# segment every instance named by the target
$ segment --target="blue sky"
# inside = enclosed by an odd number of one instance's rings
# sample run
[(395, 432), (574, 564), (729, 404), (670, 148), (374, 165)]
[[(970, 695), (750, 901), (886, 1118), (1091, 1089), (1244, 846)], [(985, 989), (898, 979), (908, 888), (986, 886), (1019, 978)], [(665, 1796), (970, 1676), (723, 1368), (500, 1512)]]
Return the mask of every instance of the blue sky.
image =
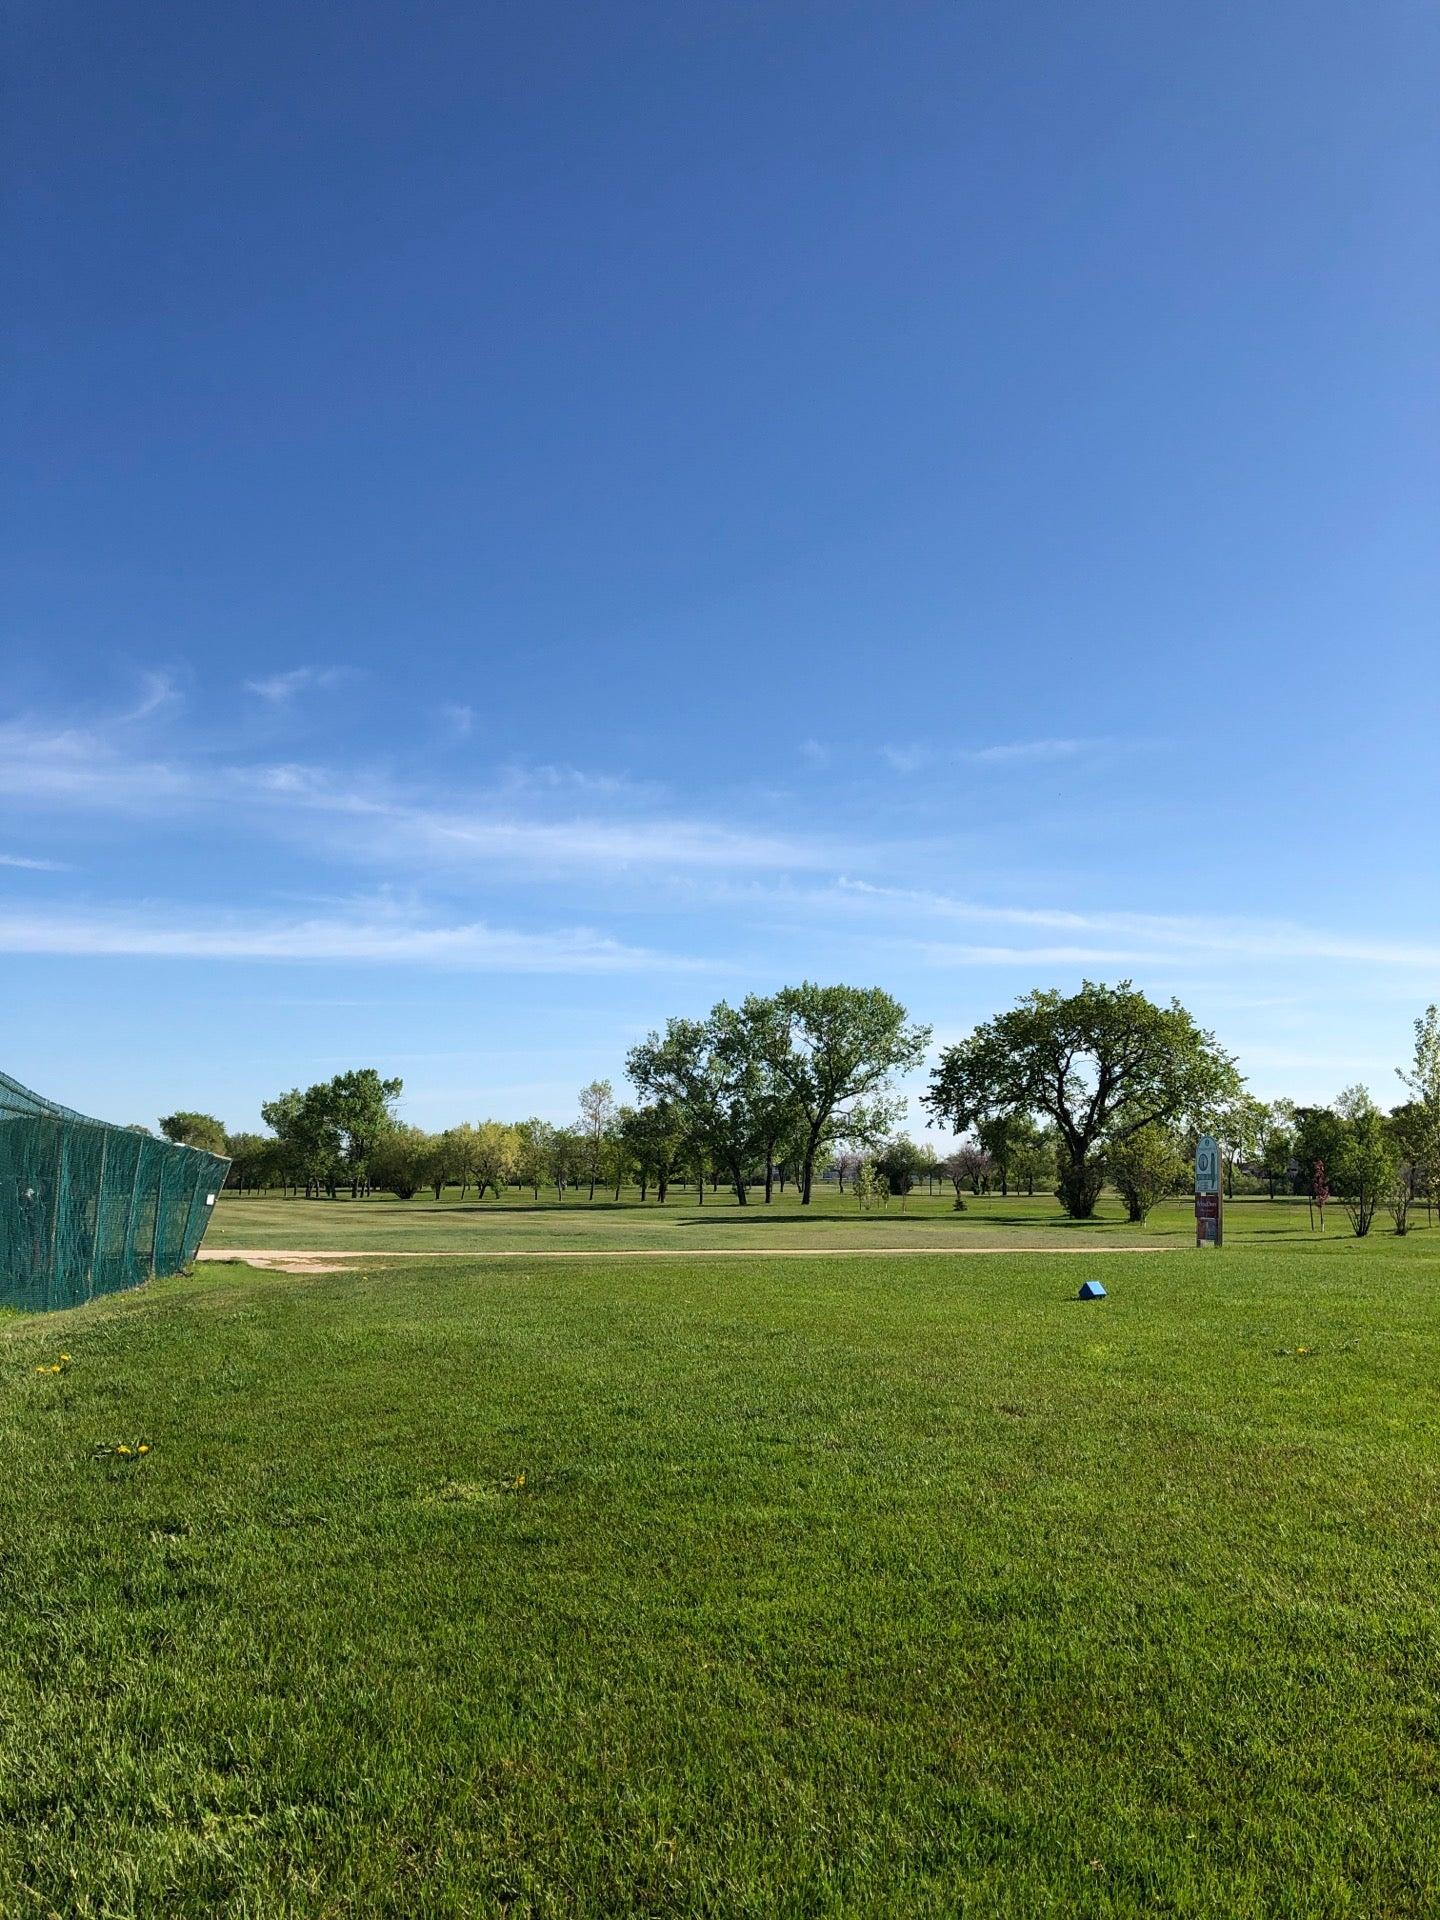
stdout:
[(410, 1119), (573, 1114), (576, 1090), (661, 1017), (806, 975), (886, 985), (948, 1040), (1031, 986), (1123, 977), (1183, 1000), (1235, 1050), (1258, 1092), (1324, 1098), (1358, 1077), (1390, 1099), (1415, 1013), (1440, 993), (1440, 897), (1433, 881), (1437, 771), (1438, 14), (1426, 5), (763, 5), (130, 7), (107, 14), (62, 4), (21, 10), (6, 130), (14, 435), (4, 506), (6, 672), (0, 694), (0, 935), (6, 1071), (72, 1104), (124, 1121), (191, 1104), (252, 1125), (264, 1096), (357, 1063), (404, 1075)]

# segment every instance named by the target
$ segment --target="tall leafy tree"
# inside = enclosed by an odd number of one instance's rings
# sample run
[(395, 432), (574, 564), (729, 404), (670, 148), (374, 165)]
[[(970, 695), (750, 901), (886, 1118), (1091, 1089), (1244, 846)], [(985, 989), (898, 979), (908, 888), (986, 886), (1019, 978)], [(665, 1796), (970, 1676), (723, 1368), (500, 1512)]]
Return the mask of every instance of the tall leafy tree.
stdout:
[(227, 1140), (226, 1129), (220, 1120), (210, 1115), (182, 1110), (160, 1118), (158, 1123), (164, 1136), (173, 1142), (198, 1148), (222, 1156), (227, 1155)]
[(278, 1141), (270, 1136), (248, 1132), (227, 1135), (226, 1150), (231, 1162), (226, 1184), (240, 1192), (270, 1186), (279, 1173)]
[(459, 1183), (462, 1177), (463, 1155), (454, 1129), (447, 1129), (430, 1137), (430, 1147), (426, 1162), (425, 1179), (430, 1186), (436, 1200), (440, 1200), (446, 1186)]
[(563, 1202), (565, 1190), (580, 1178), (589, 1163), (588, 1146), (578, 1133), (568, 1128), (552, 1127), (547, 1138), (548, 1155), (547, 1164), (548, 1176), (555, 1187), (558, 1201)]
[(668, 1101), (682, 1112), (691, 1144), (702, 1149), (701, 1157), (728, 1174), (740, 1205), (748, 1204), (748, 1177), (758, 1145), (757, 1103), (760, 1090), (760, 1066), (745, 1041), (744, 1026), (723, 1002), (705, 1021), (672, 1017), (663, 1033), (653, 1032), (627, 1054), (627, 1074), (639, 1092), (650, 1100)]
[(541, 1187), (549, 1178), (551, 1155), (551, 1138), (554, 1132), (553, 1125), (533, 1115), (516, 1126), (517, 1146), (516, 1174), (523, 1184), (529, 1186), (538, 1202)]
[(1294, 1148), (1297, 1192), (1315, 1198), (1315, 1170), (1317, 1166), (1332, 1172), (1344, 1145), (1345, 1122), (1341, 1116), (1330, 1108), (1317, 1106), (1294, 1108)]
[(775, 1016), (769, 1030), (767, 1066), (794, 1106), (797, 1128), (803, 1131), (800, 1178), (802, 1204), (811, 1205), (815, 1161), (826, 1139), (861, 1136), (874, 1140), (897, 1121), (903, 1104), (893, 1096), (893, 1077), (919, 1065), (930, 1036), (930, 1028), (910, 1022), (902, 1005), (882, 989), (808, 983), (782, 989), (774, 998)]
[(370, 1150), (368, 1170), (372, 1185), (403, 1200), (411, 1199), (431, 1177), (436, 1142), (433, 1136), (414, 1126), (396, 1125), (380, 1136)]
[(483, 1199), (487, 1187), (500, 1199), (505, 1184), (513, 1175), (520, 1156), (520, 1146), (516, 1127), (488, 1119), (474, 1128), (471, 1166), (477, 1189), (477, 1197)]
[(943, 1053), (924, 1100), (934, 1117), (959, 1132), (999, 1115), (1024, 1112), (1046, 1116), (1058, 1133), (1060, 1196), (1072, 1218), (1091, 1218), (1103, 1181), (1103, 1144), (1119, 1143), (1149, 1124), (1169, 1125), (1205, 1113), (1241, 1091), (1234, 1062), (1176, 1001), (1159, 1007), (1125, 980), (1115, 987), (1085, 981), (1078, 992), (1035, 991)]
[(787, 1141), (794, 1136), (802, 1119), (793, 1090), (778, 1066), (789, 1045), (788, 1019), (774, 997), (748, 996), (737, 1016), (729, 1016), (728, 1044), (742, 1050), (751, 1066), (751, 1099), (756, 1140), (764, 1164), (764, 1198), (767, 1205), (773, 1201), (777, 1168)]
[(353, 1196), (367, 1177), (369, 1156), (380, 1138), (394, 1125), (394, 1105), (404, 1088), (401, 1078), (386, 1079), (374, 1067), (347, 1071), (336, 1076), (320, 1090), (332, 1124), (339, 1138), (341, 1157), (350, 1180)]
[(1227, 1196), (1233, 1198), (1236, 1163), (1259, 1158), (1269, 1113), (1267, 1105), (1251, 1095), (1240, 1091), (1218, 1104), (1210, 1114), (1200, 1116), (1201, 1123), (1216, 1135), (1224, 1158)]
[(582, 1144), (585, 1171), (589, 1181), (589, 1199), (593, 1201), (604, 1159), (607, 1140), (615, 1123), (616, 1109), (611, 1082), (607, 1080), (595, 1080), (581, 1090), (576, 1135)]
[(261, 1118), (276, 1136), (279, 1162), (285, 1178), (297, 1188), (303, 1183), (308, 1197), (323, 1188), (334, 1199), (341, 1152), (341, 1144), (326, 1086), (323, 1082), (303, 1091), (297, 1087), (261, 1105)]
[(1261, 1169), (1267, 1183), (1270, 1200), (1275, 1198), (1277, 1187), (1288, 1179), (1295, 1151), (1294, 1120), (1294, 1106), (1286, 1101), (1278, 1101), (1267, 1105), (1258, 1141), (1258, 1151)]

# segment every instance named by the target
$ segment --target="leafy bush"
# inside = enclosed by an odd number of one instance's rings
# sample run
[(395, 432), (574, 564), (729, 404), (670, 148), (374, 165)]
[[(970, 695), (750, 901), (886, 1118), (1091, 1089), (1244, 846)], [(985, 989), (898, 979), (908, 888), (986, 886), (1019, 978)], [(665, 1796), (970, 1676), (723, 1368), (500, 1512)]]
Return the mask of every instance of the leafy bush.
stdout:
[(1373, 1107), (1362, 1108), (1346, 1121), (1337, 1158), (1331, 1170), (1337, 1191), (1357, 1237), (1368, 1235), (1378, 1210), (1391, 1193), (1395, 1169), (1394, 1148), (1383, 1116)]
[(1106, 1152), (1106, 1166), (1112, 1180), (1126, 1204), (1130, 1223), (1142, 1224), (1155, 1203), (1185, 1183), (1188, 1165), (1177, 1141), (1168, 1129), (1157, 1123), (1150, 1123), (1111, 1146)]

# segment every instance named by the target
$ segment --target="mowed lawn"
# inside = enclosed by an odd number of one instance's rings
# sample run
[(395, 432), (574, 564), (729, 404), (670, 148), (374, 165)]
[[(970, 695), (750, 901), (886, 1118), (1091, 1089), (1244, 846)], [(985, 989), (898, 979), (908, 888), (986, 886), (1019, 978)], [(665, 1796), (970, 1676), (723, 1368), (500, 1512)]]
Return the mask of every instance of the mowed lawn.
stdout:
[(1105, 1303), (1073, 1300), (1085, 1263), (1051, 1258), (363, 1262), (350, 1273), (294, 1277), (221, 1264), (65, 1315), (3, 1321), (3, 1798), (0, 1911), (8, 1915), (480, 1916), (1432, 1915), (1440, 1904), (1439, 1233), (1104, 1260)]
[[(713, 1192), (698, 1204), (693, 1187), (674, 1189), (665, 1207), (629, 1188), (617, 1202), (602, 1193), (591, 1206), (583, 1190), (558, 1203), (553, 1193), (507, 1190), (499, 1200), (449, 1189), (438, 1203), (428, 1192), (405, 1202), (390, 1195), (313, 1200), (264, 1194), (221, 1193), (205, 1247), (472, 1252), (649, 1250), (674, 1252), (715, 1247), (829, 1251), (864, 1247), (1081, 1250), (1092, 1247), (1194, 1245), (1193, 1202), (1187, 1198), (1165, 1202), (1140, 1226), (1129, 1225), (1118, 1197), (1105, 1193), (1093, 1221), (1069, 1220), (1052, 1195), (967, 1197), (966, 1211), (956, 1213), (950, 1188), (862, 1211), (852, 1193), (821, 1185), (810, 1208), (802, 1208), (792, 1188), (767, 1207), (758, 1193), (742, 1208), (728, 1190)], [(1226, 1204), (1227, 1239), (1310, 1243), (1318, 1239), (1304, 1200), (1244, 1198)], [(1343, 1209), (1332, 1202), (1326, 1240), (1348, 1234)]]

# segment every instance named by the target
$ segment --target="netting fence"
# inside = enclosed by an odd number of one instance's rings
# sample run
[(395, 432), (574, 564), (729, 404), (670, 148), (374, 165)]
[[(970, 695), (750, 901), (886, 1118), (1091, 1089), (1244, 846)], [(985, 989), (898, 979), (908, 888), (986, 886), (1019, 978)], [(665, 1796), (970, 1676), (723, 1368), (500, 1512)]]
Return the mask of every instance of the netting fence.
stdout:
[(33, 1312), (79, 1305), (96, 1295), (136, 1286), (151, 1277), (175, 1273), (193, 1261), (230, 1163), (223, 1157), (89, 1118), (46, 1100), (0, 1073), (0, 1304)]

